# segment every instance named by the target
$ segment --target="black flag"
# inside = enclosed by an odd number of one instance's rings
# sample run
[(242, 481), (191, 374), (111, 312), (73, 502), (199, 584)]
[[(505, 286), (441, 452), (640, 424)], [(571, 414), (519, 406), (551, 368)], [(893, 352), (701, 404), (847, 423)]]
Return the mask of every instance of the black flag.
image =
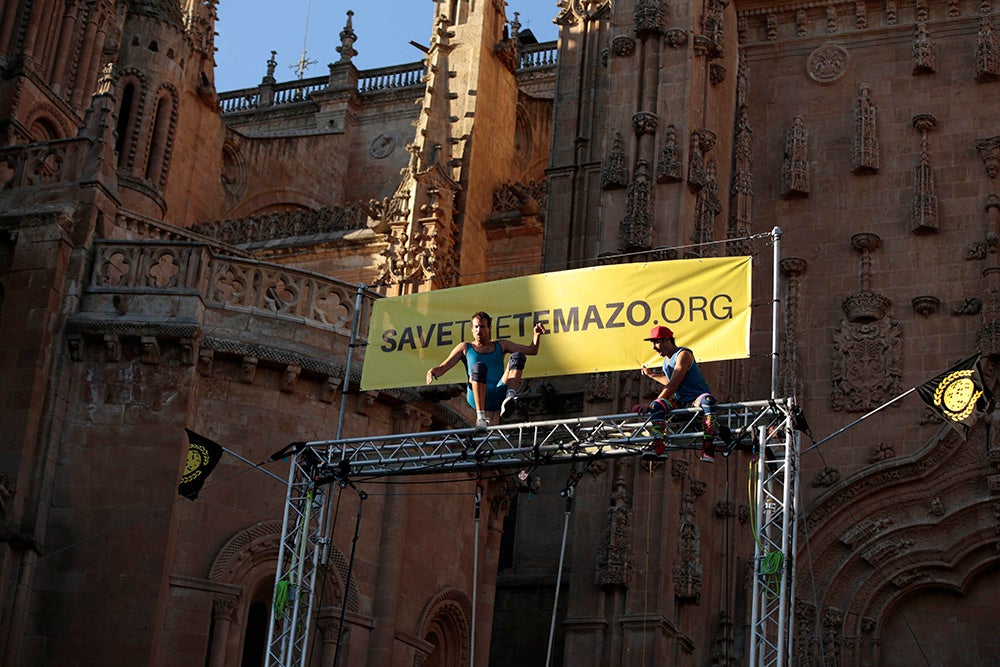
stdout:
[(977, 354), (961, 362), (920, 386), (916, 389), (924, 402), (940, 415), (965, 438), (970, 428), (978, 419), (992, 411), (994, 404), (993, 395), (983, 380), (981, 369), (979, 364), (980, 354)]
[(186, 464), (178, 489), (179, 494), (191, 500), (196, 498), (206, 479), (222, 457), (224, 449), (215, 442), (188, 429), (185, 429), (188, 437), (188, 444)]

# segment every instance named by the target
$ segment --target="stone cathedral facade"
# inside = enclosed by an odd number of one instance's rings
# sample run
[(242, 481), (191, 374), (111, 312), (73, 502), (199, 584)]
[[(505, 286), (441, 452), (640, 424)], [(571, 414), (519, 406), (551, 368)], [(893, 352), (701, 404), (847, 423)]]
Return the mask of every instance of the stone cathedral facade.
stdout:
[[(857, 423), (801, 457), (797, 516), (792, 651), (796, 665), (991, 664), (1000, 650), (994, 629), (1000, 580), (1000, 433), (986, 419), (962, 437), (908, 390), (978, 351), (994, 390), (1000, 347), (1000, 11), (995, 0), (836, 0), (824, 3), (759, 0), (558, 0), (551, 9), (560, 39), (539, 45), (505, 0), (436, 0), (428, 5), (423, 61), (359, 72), (352, 12), (329, 30), (329, 74), (278, 82), (276, 54), (262, 64), (260, 85), (236, 91), (215, 90), (213, 57), (217, 0), (0, 0), (0, 665), (261, 665), (281, 534), (287, 464), (268, 457), (289, 442), (347, 436), (467, 427), (470, 419), (457, 386), (362, 392), (349, 345), (355, 320), (364, 341), (372, 299), (604, 263), (751, 254), (755, 259), (751, 358), (705, 365), (705, 373), (722, 402), (794, 396), (809, 421), (801, 446)], [(331, 486), (332, 537), (318, 577), (309, 665), (543, 665), (555, 606), (553, 665), (746, 665), (755, 570), (748, 455), (737, 452), (710, 465), (683, 451), (662, 464), (615, 458), (572, 469), (540, 466), (526, 485), (511, 474), (365, 481), (366, 498)], [(517, 416), (524, 420), (621, 413), (656, 394), (635, 372), (529, 381)], [(229, 450), (195, 502), (176, 495), (186, 456), (186, 427)], [(555, 597), (565, 503), (558, 492), (572, 482), (576, 490), (558, 601)], [(482, 490), (482, 520), (472, 521), (477, 490)]]

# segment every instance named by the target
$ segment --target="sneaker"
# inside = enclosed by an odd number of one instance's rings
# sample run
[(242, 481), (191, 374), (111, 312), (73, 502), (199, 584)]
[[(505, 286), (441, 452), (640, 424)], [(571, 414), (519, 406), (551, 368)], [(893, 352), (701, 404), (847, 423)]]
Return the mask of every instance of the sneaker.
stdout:
[(713, 440), (705, 440), (703, 443), (700, 459), (701, 461), (709, 463), (714, 463), (715, 458), (714, 455), (715, 448)]
[(475, 426), (475, 431), (480, 432), (485, 432), (491, 424), (488, 419), (484, 417), (477, 418)]
[(663, 437), (665, 433), (665, 423), (658, 421), (652, 421), (649, 427), (649, 431), (652, 438), (650, 445), (642, 454), (642, 460), (662, 460), (667, 458), (665, 450), (665, 445)]
[(669, 457), (661, 442), (659, 448), (653, 446), (642, 451), (641, 458), (644, 461), (663, 461), (668, 460)]
[(509, 391), (506, 397), (503, 401), (500, 410), (500, 416), (503, 417), (507, 412), (511, 411), (516, 407), (516, 403), (518, 399), (517, 394)]

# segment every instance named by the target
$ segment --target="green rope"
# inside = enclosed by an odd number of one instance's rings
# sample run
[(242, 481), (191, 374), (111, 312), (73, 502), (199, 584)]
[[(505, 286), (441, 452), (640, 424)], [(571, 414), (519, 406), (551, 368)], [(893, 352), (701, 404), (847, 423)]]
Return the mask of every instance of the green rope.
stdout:
[(284, 611), (287, 606), (289, 597), (289, 582), (286, 580), (279, 580), (276, 586), (273, 603), (275, 614), (279, 616), (283, 615)]

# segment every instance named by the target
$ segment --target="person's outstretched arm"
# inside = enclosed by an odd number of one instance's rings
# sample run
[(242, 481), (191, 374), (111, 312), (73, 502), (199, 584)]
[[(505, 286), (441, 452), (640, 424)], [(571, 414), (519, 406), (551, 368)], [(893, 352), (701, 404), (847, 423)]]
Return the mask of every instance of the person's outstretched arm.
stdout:
[(447, 372), (458, 363), (465, 353), (467, 344), (465, 341), (457, 344), (441, 364), (431, 368), (427, 371), (426, 384), (430, 384), (435, 380)]
[(526, 355), (536, 355), (540, 347), (540, 339), (541, 335), (546, 333), (545, 326), (539, 323), (534, 326), (533, 333), (532, 343), (529, 345), (520, 344), (506, 339), (496, 341), (505, 353), (509, 353), (520, 352)]

